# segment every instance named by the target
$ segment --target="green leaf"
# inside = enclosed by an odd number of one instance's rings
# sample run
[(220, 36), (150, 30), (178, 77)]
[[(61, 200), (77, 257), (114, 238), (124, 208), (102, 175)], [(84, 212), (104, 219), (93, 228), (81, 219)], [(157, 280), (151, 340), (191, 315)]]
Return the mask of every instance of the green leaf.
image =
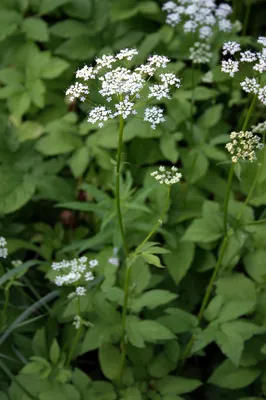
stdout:
[(72, 375), (72, 381), (76, 389), (78, 389), (78, 390), (83, 397), (84, 399), (87, 395), (87, 393), (90, 385), (92, 381), (86, 373), (77, 368), (75, 368)]
[(261, 284), (265, 283), (266, 279), (266, 277), (265, 262), (264, 262), (266, 255), (266, 250), (264, 249), (257, 249), (253, 252), (249, 252), (244, 258), (244, 263), (245, 269), (249, 276), (258, 283)]
[(53, 57), (53, 58), (49, 60), (49, 62), (45, 64), (41, 70), (41, 77), (44, 79), (53, 79), (59, 76), (69, 67), (69, 63), (62, 59), (58, 57)]
[(7, 214), (16, 211), (29, 201), (32, 197), (35, 191), (35, 186), (34, 184), (28, 175), (18, 171), (14, 169), (12, 170), (6, 166), (2, 166), (0, 169), (0, 213)]
[(160, 141), (160, 148), (165, 158), (170, 161), (174, 164), (177, 162), (179, 155), (179, 153), (176, 147), (176, 140), (173, 134), (169, 134), (165, 133), (161, 138)]
[(149, 364), (148, 369), (149, 375), (155, 378), (162, 378), (169, 374), (169, 372), (170, 372), (176, 368), (176, 363), (171, 361), (164, 353), (160, 353), (154, 358), (152, 360)]
[(40, 4), (39, 13), (40, 15), (47, 14), (53, 11), (57, 8), (69, 2), (71, 0), (43, 0), (38, 4)]
[(226, 301), (224, 305), (221, 308), (218, 317), (218, 321), (221, 322), (225, 322), (236, 319), (239, 317), (248, 313), (254, 309), (254, 303), (252, 300), (232, 299), (227, 301)]
[(206, 174), (208, 170), (209, 163), (207, 158), (202, 151), (200, 151), (197, 149), (192, 149), (189, 153), (185, 152), (181, 152), (181, 157), (184, 164), (186, 174), (188, 181), (192, 184), (197, 182), (203, 178)]
[(60, 132), (55, 132), (47, 135), (39, 140), (36, 145), (36, 149), (41, 153), (48, 156), (56, 155), (61, 154), (68, 153), (81, 145), (81, 141), (79, 137), (66, 132), (62, 132), (58, 131)]
[(130, 343), (134, 346), (139, 348), (143, 348), (145, 347), (145, 343), (143, 338), (139, 330), (139, 324), (140, 320), (137, 317), (133, 316), (128, 316), (126, 320), (126, 330), (128, 339)]
[(81, 177), (85, 171), (88, 166), (90, 158), (89, 153), (87, 147), (83, 147), (81, 148), (76, 150), (69, 161), (69, 164), (72, 172), (75, 178)]
[(44, 328), (41, 328), (37, 330), (33, 338), (32, 342), (32, 346), (34, 353), (34, 355), (41, 357), (47, 358), (47, 342)]
[(220, 348), (223, 353), (238, 367), (239, 363), (244, 347), (244, 342), (241, 336), (230, 326), (221, 325), (221, 330), (216, 333), (216, 337), (215, 340), (217, 344)]
[(84, 36), (75, 37), (65, 41), (56, 49), (55, 53), (63, 56), (69, 59), (74, 60), (86, 60), (94, 57), (96, 50), (95, 45), (98, 43), (95, 43), (95, 38), (92, 43), (91, 37), (87, 35), (82, 35)]
[(201, 242), (205, 243), (209, 243), (214, 241), (220, 238), (223, 234), (223, 232), (221, 226), (217, 225), (213, 220), (208, 220), (204, 218), (199, 218), (201, 219), (195, 219), (187, 229), (184, 234), (181, 241)]
[(213, 373), (209, 379), (208, 382), (220, 387), (233, 390), (236, 389), (240, 389), (250, 385), (252, 383), (257, 379), (261, 372), (259, 368), (251, 368), (237, 367), (229, 360), (225, 360)]
[(162, 265), (159, 257), (152, 254), (146, 253), (144, 252), (139, 255), (144, 258), (144, 259), (147, 263), (157, 267), (160, 268), (164, 268), (164, 266)]
[(257, 296), (256, 289), (254, 282), (248, 278), (244, 274), (238, 273), (234, 273), (227, 277), (219, 278), (216, 285), (216, 292), (221, 295), (226, 299), (241, 299), (245, 301), (251, 301), (255, 305), (257, 300)]
[(64, 38), (70, 38), (83, 35), (89, 33), (87, 26), (83, 23), (73, 19), (66, 19), (66, 20), (58, 22), (55, 24), (50, 28), (50, 32), (54, 35)]
[(176, 284), (179, 284), (181, 280), (185, 277), (191, 265), (194, 258), (195, 248), (194, 243), (186, 242), (178, 242), (177, 247), (172, 250), (170, 254), (163, 255), (163, 259), (167, 269), (172, 277)]
[(138, 313), (145, 307), (149, 309), (153, 309), (168, 303), (172, 301), (177, 298), (177, 295), (166, 290), (162, 290), (156, 289), (158, 290), (151, 290), (143, 294), (138, 298), (132, 301), (131, 307), (132, 311)]
[(190, 379), (182, 377), (168, 376), (158, 381), (157, 381), (155, 385), (157, 390), (163, 395), (169, 394), (176, 395), (182, 394), (189, 393), (193, 391), (202, 385), (202, 384), (199, 380), (195, 379)]
[(43, 134), (44, 130), (43, 126), (37, 122), (31, 121), (27, 121), (23, 123), (22, 123), (20, 127), (18, 128), (17, 132), (19, 139), (20, 142), (25, 142), (23, 141), (31, 140), (35, 139), (39, 137)]
[(143, 339), (148, 342), (153, 342), (159, 340), (168, 340), (173, 339), (176, 337), (175, 336), (171, 331), (161, 324), (155, 321), (149, 320), (143, 320), (145, 321), (140, 321), (138, 324), (139, 332)]
[(101, 346), (100, 345), (99, 354), (99, 359), (101, 367), (101, 369), (103, 373), (108, 379), (113, 380), (117, 379), (119, 375), (120, 365), (120, 358), (121, 356), (119, 350), (114, 346), (110, 344), (105, 344)]
[(31, 97), (29, 93), (28, 92), (25, 92), (21, 93), (17, 93), (8, 98), (8, 106), (12, 114), (13, 114), (18, 117), (22, 117), (29, 109), (31, 101)]
[(266, 329), (265, 327), (256, 325), (243, 319), (238, 319), (238, 320), (230, 322), (225, 323), (221, 325), (222, 330), (224, 326), (226, 329), (230, 328), (230, 330), (234, 330), (236, 332), (241, 336), (244, 341), (251, 339), (254, 335), (261, 334), (265, 333)]
[(175, 333), (192, 332), (194, 331), (198, 324), (198, 322), (197, 318), (193, 315), (181, 309), (177, 308), (169, 308), (164, 311), (168, 314), (168, 315), (160, 317), (157, 321), (164, 325), (168, 328), (173, 332)]
[(23, 20), (22, 30), (26, 33), (27, 38), (37, 41), (44, 42), (48, 41), (49, 37), (48, 28), (47, 23), (43, 20), (39, 18), (33, 17), (29, 17)]
[(198, 332), (195, 334), (195, 338), (192, 349), (192, 353), (195, 353), (204, 348), (215, 340), (216, 334), (219, 328), (218, 324), (215, 321), (207, 326), (207, 328), (202, 331)]
[(50, 351), (50, 359), (52, 363), (52, 364), (56, 365), (58, 363), (60, 355), (60, 348), (56, 339), (53, 339), (52, 346), (51, 344)]
[(141, 400), (143, 399), (142, 395), (140, 391), (137, 387), (130, 387), (126, 389), (123, 394), (123, 399), (126, 400)]
[(198, 124), (202, 127), (205, 128), (211, 128), (217, 124), (220, 121), (223, 109), (223, 105), (222, 104), (218, 104), (216, 105), (211, 107), (206, 110), (201, 116), (198, 120)]

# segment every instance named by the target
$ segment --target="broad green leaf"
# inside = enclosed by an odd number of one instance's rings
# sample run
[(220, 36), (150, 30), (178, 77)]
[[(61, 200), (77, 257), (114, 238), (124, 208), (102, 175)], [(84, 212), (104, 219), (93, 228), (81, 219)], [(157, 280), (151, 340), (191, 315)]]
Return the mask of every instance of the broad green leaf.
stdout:
[(81, 370), (77, 368), (75, 368), (72, 375), (72, 382), (76, 388), (84, 398), (87, 394), (89, 387), (92, 381), (91, 381), (90, 377), (86, 373)]
[(126, 330), (128, 339), (131, 344), (136, 347), (140, 348), (144, 348), (145, 346), (144, 338), (142, 336), (139, 330), (139, 324), (140, 320), (137, 317), (133, 316), (128, 316), (126, 320)]
[(51, 362), (55, 365), (58, 363), (60, 355), (60, 348), (56, 339), (54, 339), (50, 348), (50, 358)]
[(48, 354), (47, 349), (47, 341), (46, 337), (45, 330), (44, 328), (41, 328), (37, 330), (33, 338), (32, 342), (32, 346), (34, 353), (34, 355), (38, 355), (36, 356), (47, 358)]
[(221, 325), (221, 329), (226, 329), (230, 328), (230, 330), (234, 330), (236, 332), (241, 336), (244, 341), (251, 339), (254, 335), (261, 334), (265, 333), (266, 329), (265, 327), (256, 325), (255, 324), (244, 319), (238, 319), (238, 320), (225, 323)]
[(39, 394), (39, 399), (42, 400), (48, 400), (52, 399), (57, 400), (81, 400), (80, 394), (79, 393), (72, 385), (68, 384), (65, 384), (59, 387), (56, 387), (50, 390), (44, 391)]
[(239, 273), (234, 273), (229, 276), (218, 279), (216, 285), (216, 292), (221, 295), (226, 299), (241, 299), (245, 301), (250, 301), (256, 304), (257, 297), (256, 288), (254, 282), (243, 274)]
[(33, 17), (27, 17), (23, 22), (22, 29), (25, 33), (27, 37), (28, 38), (37, 41), (44, 42), (48, 41), (49, 37), (48, 28), (47, 23), (43, 20), (39, 18)]
[(86, 60), (94, 57), (96, 50), (95, 45), (98, 43), (95, 43), (95, 39), (92, 41), (90, 36), (86, 35), (76, 37), (69, 39), (65, 41), (56, 49), (55, 53), (62, 56), (72, 60)]
[(143, 252), (139, 255), (144, 258), (144, 259), (147, 263), (157, 267), (160, 268), (164, 268), (164, 266), (162, 265), (159, 257), (153, 254), (151, 254)]
[(194, 149), (189, 152), (182, 152), (181, 155), (182, 160), (184, 164), (185, 172), (189, 183), (193, 184), (197, 182), (203, 178), (206, 174), (208, 170), (209, 162), (207, 158), (202, 151), (197, 150), (199, 149)]
[(26, 92), (17, 93), (8, 98), (8, 106), (11, 113), (18, 117), (22, 117), (29, 109), (31, 101), (31, 98), (30, 93), (25, 91)]
[(198, 322), (197, 318), (193, 315), (181, 309), (177, 308), (169, 308), (164, 311), (168, 314), (168, 315), (158, 318), (158, 322), (159, 322), (164, 325), (172, 331), (172, 332), (177, 333), (190, 332), (194, 331), (198, 324)]
[(223, 232), (220, 226), (214, 223), (212, 222), (214, 221), (207, 219), (209, 220), (202, 218), (198, 219), (195, 219), (187, 229), (184, 234), (181, 241), (201, 242), (205, 243), (209, 243), (214, 241), (220, 238), (223, 234)]
[(138, 313), (144, 308), (146, 307), (149, 309), (153, 309), (168, 303), (172, 301), (177, 298), (177, 295), (166, 290), (161, 290), (157, 289), (155, 290), (151, 290), (142, 294), (139, 298), (133, 300), (131, 306), (132, 311)]
[(17, 133), (20, 142), (23, 142), (29, 140), (33, 140), (39, 137), (43, 134), (44, 130), (43, 126), (37, 122), (31, 121), (26, 121), (18, 128)]
[(99, 358), (101, 369), (104, 374), (108, 379), (113, 380), (117, 379), (119, 377), (120, 361), (121, 355), (118, 349), (114, 346), (110, 344), (102, 344), (104, 345), (100, 346), (99, 353)]
[(123, 394), (123, 399), (126, 400), (142, 400), (143, 398), (141, 393), (139, 389), (140, 388), (134, 387), (130, 387), (126, 389)]
[(148, 342), (153, 342), (159, 340), (168, 340), (173, 339), (176, 337), (175, 336), (171, 331), (161, 324), (155, 321), (149, 320), (143, 320), (138, 323), (139, 332), (143, 339)]
[(88, 166), (90, 158), (89, 153), (87, 147), (80, 147), (82, 148), (76, 150), (69, 161), (69, 164), (72, 172), (75, 178), (81, 177), (85, 171)]
[(227, 300), (222, 306), (219, 313), (218, 317), (218, 321), (221, 322), (225, 322), (236, 319), (239, 317), (248, 313), (254, 309), (254, 304), (253, 300), (231, 299), (232, 300)]
[(164, 353), (160, 353), (154, 358), (152, 360), (149, 364), (148, 369), (149, 375), (155, 378), (162, 378), (166, 376), (173, 370), (176, 368), (176, 363), (171, 361)]
[(223, 105), (222, 104), (218, 104), (216, 105), (211, 107), (206, 110), (201, 116), (198, 121), (199, 125), (204, 128), (211, 128), (217, 124), (220, 121), (222, 113), (223, 107)]
[(150, 282), (151, 278), (151, 274), (149, 266), (145, 262), (144, 260), (139, 257), (137, 259), (131, 267), (131, 281), (133, 286), (134, 284), (134, 294), (138, 294), (142, 292), (146, 289)]
[(185, 277), (191, 265), (194, 258), (195, 248), (194, 243), (186, 242), (179, 242), (176, 247), (172, 250), (170, 254), (163, 255), (163, 258), (165, 265), (176, 284), (179, 284), (181, 280)]
[(223, 296), (219, 295), (218, 295), (214, 297), (210, 302), (204, 313), (204, 317), (209, 321), (211, 321), (217, 318), (219, 314), (221, 308), (224, 303), (224, 299)]
[(248, 253), (244, 258), (244, 263), (245, 269), (249, 276), (257, 282), (257, 283), (262, 284), (266, 282), (266, 273), (265, 262), (264, 262), (266, 255), (266, 250), (262, 249), (256, 249), (255, 251), (251, 252)]
[(70, 38), (83, 35), (84, 34), (89, 34), (87, 26), (83, 23), (73, 19), (66, 19), (55, 24), (50, 28), (50, 32), (54, 35), (64, 38)]
[(208, 382), (220, 387), (227, 389), (231, 389), (231, 390), (244, 388), (244, 387), (248, 386), (256, 380), (261, 373), (259, 368), (252, 368), (236, 367), (230, 360), (226, 360), (218, 366), (209, 379)]
[(71, 1), (69, 0), (42, 0), (40, 3), (39, 13), (40, 15), (47, 14), (53, 11), (57, 8)]
[(163, 395), (169, 394), (176, 395), (182, 394), (189, 393), (193, 391), (202, 385), (202, 384), (199, 380), (193, 379), (189, 379), (184, 377), (168, 376), (158, 381), (157, 381), (155, 385), (158, 391)]
[(36, 145), (36, 149), (41, 153), (45, 155), (49, 155), (49, 156), (61, 154), (68, 153), (80, 146), (81, 143), (80, 138), (69, 133), (58, 132), (56, 133), (49, 134), (39, 140)]
[(49, 60), (49, 62), (45, 64), (41, 70), (41, 77), (44, 79), (53, 79), (59, 76), (69, 67), (69, 63), (62, 59), (58, 57), (53, 57), (53, 58)]
[(176, 140), (173, 134), (165, 134), (163, 135), (160, 140), (160, 148), (165, 158), (170, 161), (174, 164), (177, 162), (179, 155), (179, 153), (176, 147)]
[(222, 325), (221, 330), (216, 333), (216, 337), (215, 340), (217, 344), (220, 348), (223, 353), (238, 367), (239, 363), (244, 347), (244, 342), (242, 338), (232, 327), (228, 326)]
[(192, 349), (192, 353), (195, 353), (204, 348), (215, 340), (216, 335), (219, 328), (218, 324), (215, 321), (207, 326), (207, 328), (200, 332), (195, 334), (195, 337)]

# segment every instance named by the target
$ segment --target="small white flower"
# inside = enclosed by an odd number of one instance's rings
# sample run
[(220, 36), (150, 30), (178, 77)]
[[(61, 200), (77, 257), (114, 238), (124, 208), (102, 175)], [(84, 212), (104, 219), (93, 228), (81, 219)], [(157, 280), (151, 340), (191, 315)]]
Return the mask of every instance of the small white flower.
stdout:
[(234, 61), (231, 59), (227, 60), (222, 60), (222, 66), (221, 70), (226, 73), (227, 73), (232, 77), (233, 77), (235, 73), (239, 71), (239, 63), (238, 61)]
[(4, 237), (0, 237), (0, 258), (7, 258), (8, 254), (7, 243), (5, 238)]
[(133, 113), (133, 111), (134, 103), (129, 101), (127, 97), (125, 100), (121, 101), (116, 104), (115, 105), (116, 110), (114, 114), (112, 115), (115, 117), (119, 115), (121, 115), (123, 119), (126, 119), (129, 115)]
[(148, 62), (150, 65), (151, 66), (155, 66), (157, 68), (166, 68), (167, 64), (171, 61), (167, 57), (158, 55), (148, 56)]
[(82, 69), (78, 69), (76, 72), (76, 78), (82, 78), (86, 81), (90, 79), (95, 79), (96, 75), (95, 74), (94, 68), (90, 66), (89, 68), (86, 64)]
[(66, 91), (66, 95), (69, 96), (70, 101), (72, 101), (76, 98), (80, 98), (80, 97), (84, 98), (87, 96), (82, 96), (89, 94), (89, 91), (88, 86), (82, 84), (78, 82), (74, 83), (76, 84), (70, 86)]
[(253, 62), (257, 60), (257, 56), (256, 53), (253, 52), (249, 50), (245, 51), (240, 53), (240, 62)]
[(179, 78), (177, 78), (175, 74), (171, 73), (162, 73), (164, 74), (160, 74), (161, 82), (165, 84), (171, 86), (175, 85), (178, 88), (180, 88), (181, 84), (181, 82)]
[(129, 49), (128, 48), (120, 50), (120, 52), (116, 54), (116, 58), (119, 60), (126, 59), (129, 61), (136, 55), (138, 54), (138, 51), (135, 49)]
[(79, 329), (81, 325), (81, 317), (77, 315), (73, 317), (75, 318), (74, 319), (73, 324), (76, 329)]
[(86, 294), (86, 289), (82, 286), (80, 286), (76, 288), (76, 294), (79, 296), (85, 296)]
[(171, 169), (168, 169), (163, 166), (160, 166), (158, 170), (159, 171), (154, 171), (150, 174), (161, 184), (166, 184), (167, 186), (172, 185), (179, 182), (182, 176), (182, 174), (178, 172), (178, 168), (174, 166), (171, 167)]
[(112, 114), (111, 110), (103, 106), (99, 106), (94, 108), (89, 112), (89, 115), (87, 121), (93, 123), (93, 124), (99, 121), (101, 124), (101, 126), (103, 126), (103, 122), (105, 122), (109, 119), (112, 118)]
[(231, 41), (229, 42), (224, 43), (223, 48), (223, 55), (224, 55), (228, 54), (233, 55), (241, 50), (240, 43)]
[(92, 260), (90, 260), (89, 263), (90, 267), (93, 268), (96, 266), (100, 265), (99, 264), (98, 260), (94, 259)]
[(148, 98), (155, 98), (158, 100), (162, 100), (160, 99), (166, 98), (170, 99), (170, 91), (168, 86), (164, 84), (160, 85), (156, 84), (155, 85), (151, 85), (149, 88), (150, 94), (149, 92)]
[(108, 263), (115, 266), (119, 266), (119, 259), (116, 257), (111, 257), (108, 259)]
[(230, 137), (231, 141), (225, 145), (226, 148), (232, 156), (232, 163), (236, 163), (240, 160), (249, 161), (253, 162), (256, 158), (255, 149), (261, 149), (264, 145), (260, 141), (261, 138), (249, 131), (244, 132), (242, 131), (240, 132), (231, 132)]
[(256, 79), (254, 78), (245, 78), (245, 80), (240, 83), (241, 86), (244, 91), (248, 93), (258, 93), (260, 86)]
[(262, 134), (266, 132), (266, 121), (264, 121), (260, 123), (255, 126), (252, 126), (252, 132), (254, 133), (258, 133)]
[(94, 280), (94, 277), (91, 271), (87, 272), (86, 271), (85, 278), (86, 281), (90, 281)]
[(189, 49), (190, 53), (189, 59), (191, 59), (193, 63), (198, 64), (202, 64), (207, 63), (211, 60), (212, 54), (210, 50), (210, 45), (206, 44), (207, 43), (195, 42), (193, 47), (192, 47)]
[(265, 106), (266, 104), (266, 86), (265, 86), (261, 88), (260, 88), (258, 92), (258, 98)]
[(144, 112), (144, 121), (150, 122), (151, 124), (151, 128), (154, 129), (155, 129), (158, 124), (165, 121), (165, 119), (163, 116), (163, 111), (161, 108), (157, 107), (153, 106), (155, 107), (146, 108)]
[(266, 37), (260, 36), (257, 41), (257, 42), (261, 44), (265, 47), (266, 47)]
[(96, 66), (95, 68), (97, 72), (101, 69), (105, 67), (109, 68), (108, 69), (112, 67), (113, 63), (117, 60), (116, 59), (113, 55), (104, 55), (100, 58), (96, 58)]

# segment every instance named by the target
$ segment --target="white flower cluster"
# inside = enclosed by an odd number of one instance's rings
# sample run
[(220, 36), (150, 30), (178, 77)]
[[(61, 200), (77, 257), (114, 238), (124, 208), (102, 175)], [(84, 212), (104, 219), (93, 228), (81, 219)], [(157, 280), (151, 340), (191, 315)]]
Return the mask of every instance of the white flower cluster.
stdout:
[(111, 256), (108, 260), (108, 263), (115, 266), (119, 266), (119, 258), (117, 256), (118, 252), (118, 248), (116, 246), (113, 250), (113, 253), (112, 258)]
[(185, 32), (194, 32), (198, 31), (201, 39), (209, 38), (213, 33), (214, 27), (217, 26), (220, 31), (227, 32), (232, 30), (232, 25), (228, 17), (232, 13), (232, 9), (227, 3), (221, 3), (218, 7), (215, 3), (215, 0), (177, 0), (176, 2), (172, 1), (168, 1), (163, 5), (162, 9), (167, 13), (166, 22), (173, 27), (181, 23), (183, 24), (183, 28)]
[(172, 185), (179, 182), (182, 176), (182, 174), (178, 172), (178, 168), (174, 166), (171, 167), (171, 169), (168, 169), (164, 166), (160, 166), (158, 170), (151, 173), (151, 177), (152, 176), (161, 184), (166, 184), (167, 186)]
[(59, 272), (55, 279), (55, 284), (58, 286), (69, 285), (73, 285), (76, 287), (75, 292), (71, 293), (70, 296), (71, 297), (75, 295), (80, 296), (84, 296), (86, 293), (86, 289), (84, 286), (85, 282), (94, 280), (94, 277), (91, 271), (94, 267), (98, 265), (98, 260), (92, 260), (88, 261), (87, 257), (84, 256), (77, 259), (69, 260), (64, 260), (60, 262), (56, 262), (52, 263), (52, 269)]
[(264, 147), (263, 143), (260, 143), (260, 137), (254, 134), (250, 131), (242, 132), (232, 132), (230, 135), (231, 141), (225, 145), (226, 148), (232, 156), (232, 161), (236, 164), (239, 160), (252, 161), (256, 160), (256, 156), (255, 151), (257, 149), (261, 149)]
[(261, 122), (254, 126), (252, 126), (252, 132), (254, 133), (258, 133), (262, 134), (266, 132), (266, 121), (262, 121), (264, 122)]
[(0, 258), (6, 258), (8, 255), (7, 243), (5, 238), (4, 237), (0, 237)]
[(189, 59), (191, 59), (193, 64), (203, 64), (208, 63), (211, 59), (212, 56), (211, 49), (210, 45), (200, 42), (195, 42), (193, 46), (189, 49), (190, 53)]
[(81, 323), (82, 321), (80, 316), (79, 315), (75, 315), (74, 318), (73, 324), (76, 329), (79, 329), (81, 325)]
[[(66, 92), (71, 101), (79, 97), (81, 101), (85, 101), (87, 96), (90, 92), (88, 81), (99, 86), (99, 93), (102, 97), (105, 104), (101, 105), (97, 105), (90, 110), (88, 114), (88, 122), (96, 124), (101, 128), (107, 120), (120, 116), (125, 120), (131, 115), (136, 115), (139, 103), (143, 104), (153, 99), (157, 100), (170, 99), (170, 91), (172, 87), (180, 88), (180, 79), (173, 73), (168, 72), (159, 74), (158, 82), (151, 84), (150, 79), (159, 70), (165, 68), (170, 61), (167, 57), (158, 55), (150, 55), (145, 63), (133, 69), (118, 64), (124, 61), (131, 61), (134, 56), (138, 54), (137, 49), (123, 49), (115, 55), (104, 55), (100, 58), (96, 58), (95, 62), (95, 66), (86, 66), (76, 71), (76, 78), (82, 79), (87, 84), (77, 82), (69, 88)], [(156, 107), (144, 109), (144, 121), (149, 121), (154, 130), (158, 124), (163, 121), (163, 109)], [(141, 98), (141, 91), (148, 85), (148, 93), (146, 98)]]
[[(240, 52), (240, 56), (239, 60), (234, 60), (230, 58), (227, 60), (222, 60), (222, 71), (229, 74), (232, 78), (237, 71), (238, 73), (241, 63), (247, 63), (251, 64), (255, 74), (262, 73), (266, 71), (266, 37), (258, 37), (258, 43), (262, 46), (262, 50), (259, 52), (248, 50), (241, 52), (241, 48), (239, 43), (235, 42), (230, 42), (224, 43), (223, 50), (223, 55), (236, 55), (234, 54)], [(257, 94), (260, 101), (266, 106), (266, 84), (264, 87), (259, 83), (257, 78), (253, 76), (254, 77), (246, 77), (240, 84), (242, 88), (245, 92), (250, 93)]]

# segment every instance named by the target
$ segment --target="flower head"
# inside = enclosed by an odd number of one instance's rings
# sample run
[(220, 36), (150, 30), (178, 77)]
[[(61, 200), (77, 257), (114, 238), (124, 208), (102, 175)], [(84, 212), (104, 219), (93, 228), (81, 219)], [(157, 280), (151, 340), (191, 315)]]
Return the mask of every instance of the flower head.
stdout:
[[(160, 55), (150, 55), (145, 63), (135, 68), (126, 67), (126, 61), (131, 61), (138, 52), (136, 49), (130, 49), (126, 48), (114, 55), (104, 55), (95, 60), (96, 66), (86, 66), (76, 71), (76, 78), (84, 80), (86, 84), (78, 82), (68, 88), (66, 93), (70, 100), (79, 99), (84, 102), (90, 93), (90, 85), (93, 80), (99, 87), (99, 94), (101, 95), (103, 104), (96, 105), (89, 110), (88, 115), (88, 122), (93, 124), (97, 123), (99, 127), (102, 127), (106, 121), (117, 117), (121, 117), (125, 120), (130, 116), (137, 114), (138, 103), (143, 103), (147, 102), (151, 99), (161, 100), (170, 98), (170, 92), (173, 87), (180, 88), (180, 80), (174, 73), (170, 72), (161, 73), (155, 83), (149, 80), (161, 69), (165, 69), (170, 61), (166, 56)], [(147, 116), (150, 112), (150, 108), (144, 109), (144, 121), (149, 121)], [(141, 94), (145, 86), (148, 88), (148, 95)], [(164, 110), (160, 109), (160, 121), (164, 120), (161, 114)], [(158, 123), (151, 121), (152, 129)]]
[(228, 73), (231, 76), (229, 77), (233, 77), (236, 72), (239, 71), (239, 63), (238, 61), (234, 61), (231, 59), (227, 60), (222, 60), (222, 69), (221, 67), (222, 72)]
[(70, 297), (76, 296), (82, 296), (86, 294), (86, 288), (82, 285), (84, 285), (86, 281), (91, 281), (95, 279), (91, 271), (91, 269), (98, 265), (98, 260), (90, 260), (89, 263), (86, 256), (79, 257), (81, 258), (70, 260), (64, 260), (60, 262), (56, 262), (52, 263), (52, 269), (58, 272), (58, 274), (55, 278), (55, 283), (57, 286), (72, 285), (76, 286), (76, 290), (70, 294)]
[(7, 258), (8, 254), (7, 243), (5, 238), (4, 237), (0, 237), (0, 257), (3, 258)]
[(241, 50), (240, 44), (237, 42), (233, 42), (232, 41), (224, 43), (223, 48), (223, 55), (224, 55), (228, 54), (233, 55)]
[(74, 318), (73, 324), (76, 329), (79, 329), (81, 325), (81, 323), (82, 321), (80, 316), (79, 315), (75, 315)]
[(211, 50), (211, 48), (209, 44), (199, 42), (195, 42), (194, 46), (193, 46), (189, 49), (190, 53), (189, 59), (190, 58), (194, 64), (203, 64), (207, 63), (211, 60), (212, 54), (210, 50)]
[(256, 156), (255, 149), (262, 149), (264, 145), (260, 141), (260, 137), (254, 134), (250, 131), (242, 132), (231, 132), (230, 137), (231, 141), (225, 146), (228, 151), (231, 155), (231, 158), (234, 163), (236, 163), (240, 160), (248, 161), (252, 161), (256, 160)]
[(160, 166), (159, 169), (151, 173), (151, 177), (152, 175), (160, 184), (164, 184), (168, 186), (179, 182), (182, 176), (182, 174), (178, 172), (178, 168), (174, 166), (171, 167), (171, 169), (169, 169), (163, 166)]

